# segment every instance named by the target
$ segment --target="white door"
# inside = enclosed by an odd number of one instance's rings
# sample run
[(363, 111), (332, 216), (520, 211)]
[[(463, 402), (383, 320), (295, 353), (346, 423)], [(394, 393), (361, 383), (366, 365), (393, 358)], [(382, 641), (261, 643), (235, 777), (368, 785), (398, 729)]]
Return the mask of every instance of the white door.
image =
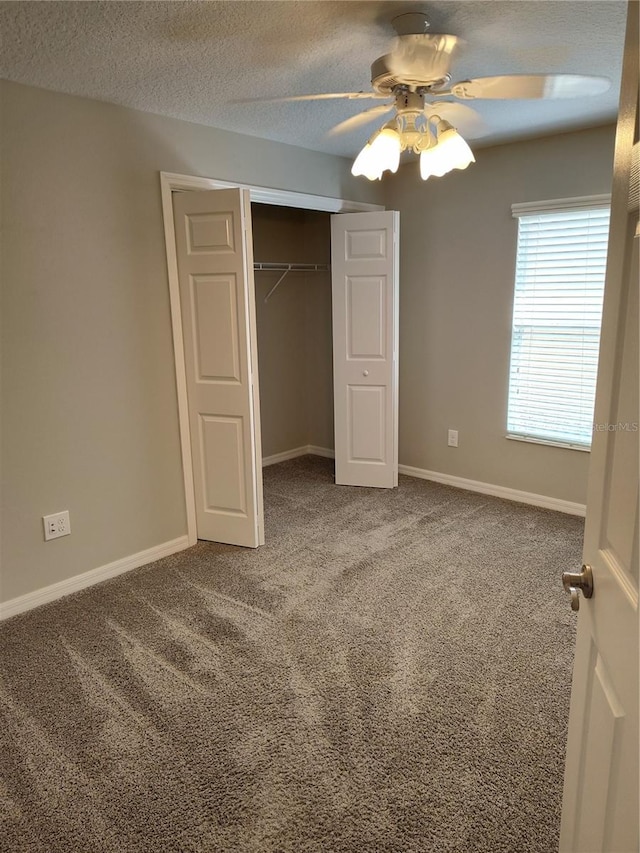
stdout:
[(399, 213), (394, 211), (334, 215), (331, 220), (335, 447), (335, 480), (337, 484), (391, 488), (398, 485), (398, 243)]
[(635, 32), (626, 52), (620, 115), (616, 141), (611, 224), (595, 417), (585, 531), (584, 562), (593, 568), (593, 598), (580, 600), (566, 765), (560, 848), (563, 853), (589, 853), (593, 851), (632, 853), (638, 850), (638, 721), (638, 584), (639, 580), (638, 527), (638, 310), (638, 240), (633, 237), (639, 213), (627, 211), (631, 155), (638, 99), (638, 6), (631, 3), (629, 19)]
[(175, 193), (173, 199), (181, 308), (198, 538), (255, 548), (264, 542), (259, 405), (258, 400), (256, 328), (250, 207), (248, 190), (231, 189)]

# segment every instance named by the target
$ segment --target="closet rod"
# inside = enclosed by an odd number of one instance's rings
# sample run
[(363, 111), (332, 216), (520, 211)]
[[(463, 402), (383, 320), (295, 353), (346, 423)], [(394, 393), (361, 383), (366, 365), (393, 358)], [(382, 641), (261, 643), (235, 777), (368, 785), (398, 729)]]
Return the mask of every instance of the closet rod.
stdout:
[(288, 263), (254, 262), (254, 270), (271, 271), (328, 271), (330, 267), (326, 264)]
[(284, 279), (289, 272), (325, 272), (330, 270), (329, 264), (275, 263), (256, 262), (254, 265), (254, 270), (261, 271), (280, 271), (283, 273), (265, 297), (264, 302), (266, 303)]

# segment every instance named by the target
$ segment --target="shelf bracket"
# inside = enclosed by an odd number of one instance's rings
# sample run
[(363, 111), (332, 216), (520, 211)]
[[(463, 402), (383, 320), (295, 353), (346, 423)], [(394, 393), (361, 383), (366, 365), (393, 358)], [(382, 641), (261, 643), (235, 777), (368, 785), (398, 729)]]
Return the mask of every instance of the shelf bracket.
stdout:
[(264, 303), (268, 302), (268, 301), (272, 295), (276, 290), (284, 279), (290, 270), (292, 266), (288, 266), (284, 271), (275, 284), (267, 294), (264, 299)]
[(269, 300), (289, 272), (300, 272), (304, 273), (313, 272), (328, 272), (331, 267), (327, 264), (310, 264), (294, 263), (288, 264), (265, 262), (254, 262), (254, 271), (275, 272), (283, 272), (274, 285), (264, 298), (265, 303)]

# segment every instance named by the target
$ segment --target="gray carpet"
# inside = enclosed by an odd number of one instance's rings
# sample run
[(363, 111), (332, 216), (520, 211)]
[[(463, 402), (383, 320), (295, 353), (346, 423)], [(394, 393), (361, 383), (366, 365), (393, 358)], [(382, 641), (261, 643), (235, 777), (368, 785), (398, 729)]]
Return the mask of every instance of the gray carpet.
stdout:
[(575, 620), (560, 584), (560, 571), (580, 565), (582, 524), (579, 519), (404, 477), (395, 492), (334, 486), (330, 461), (308, 457), (265, 469), (266, 547), (253, 551), (207, 543), (3, 623), (0, 704), (0, 845), (2, 850), (82, 853), (250, 851), (254, 853), (398, 853), (406, 851), (473, 853), (552, 853), (557, 847)]

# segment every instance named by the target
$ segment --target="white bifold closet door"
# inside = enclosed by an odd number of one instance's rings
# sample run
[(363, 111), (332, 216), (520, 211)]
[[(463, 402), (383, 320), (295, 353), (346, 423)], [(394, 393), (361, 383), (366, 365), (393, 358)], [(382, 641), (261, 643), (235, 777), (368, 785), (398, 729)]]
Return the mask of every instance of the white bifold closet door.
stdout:
[(331, 220), (335, 451), (335, 480), (336, 484), (390, 488), (398, 485), (398, 244), (399, 212), (393, 211), (333, 215)]
[(257, 350), (250, 203), (248, 191), (237, 189), (176, 193), (173, 200), (191, 446), (198, 538), (255, 548), (264, 542), (260, 432), (257, 374)]

